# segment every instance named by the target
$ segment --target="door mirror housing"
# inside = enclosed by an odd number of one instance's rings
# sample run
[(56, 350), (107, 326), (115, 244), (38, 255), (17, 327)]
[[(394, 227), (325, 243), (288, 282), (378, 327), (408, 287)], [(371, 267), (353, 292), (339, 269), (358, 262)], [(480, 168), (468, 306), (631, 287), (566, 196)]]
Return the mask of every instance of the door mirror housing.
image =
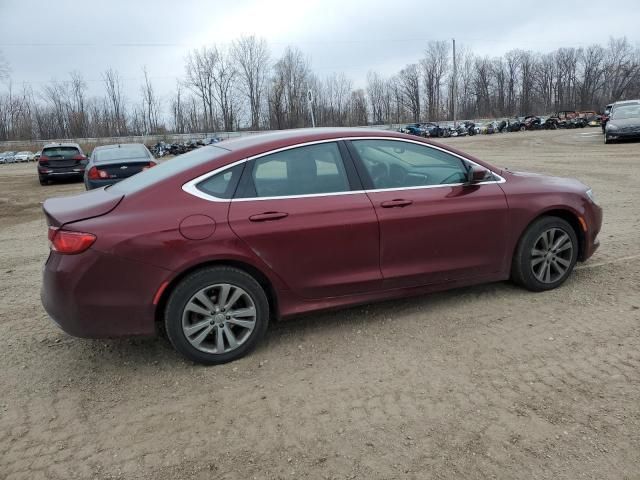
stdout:
[(483, 167), (475, 165), (471, 165), (467, 173), (467, 184), (470, 185), (476, 184), (488, 180), (491, 174), (489, 170), (488, 170)]

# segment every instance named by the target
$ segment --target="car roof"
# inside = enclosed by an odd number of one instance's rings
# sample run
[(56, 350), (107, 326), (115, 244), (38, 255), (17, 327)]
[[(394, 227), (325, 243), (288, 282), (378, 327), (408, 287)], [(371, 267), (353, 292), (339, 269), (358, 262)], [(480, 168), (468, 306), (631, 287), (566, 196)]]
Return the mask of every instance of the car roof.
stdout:
[(337, 139), (345, 137), (360, 137), (383, 136), (402, 138), (414, 138), (394, 131), (371, 128), (336, 128), (308, 128), (296, 129), (254, 134), (234, 138), (218, 142), (215, 146), (232, 151), (261, 149), (269, 150), (275, 148), (288, 146), (302, 143), (326, 140)]
[(628, 104), (636, 104), (640, 103), (640, 99), (632, 99), (634, 100), (629, 100), (619, 101), (615, 102), (612, 106), (618, 106)]

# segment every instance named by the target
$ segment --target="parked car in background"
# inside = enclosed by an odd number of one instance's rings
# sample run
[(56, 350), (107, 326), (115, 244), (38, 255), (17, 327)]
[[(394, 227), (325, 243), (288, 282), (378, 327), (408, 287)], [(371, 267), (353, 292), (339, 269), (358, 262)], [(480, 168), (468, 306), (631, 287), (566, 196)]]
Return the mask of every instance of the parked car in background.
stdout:
[(29, 151), (19, 151), (21, 152), (17, 152), (14, 156), (14, 161), (17, 162), (29, 162), (33, 157), (33, 153)]
[(418, 123), (413, 123), (415, 124), (408, 124), (404, 127), (399, 130), (401, 131), (399, 132), (417, 136), (425, 137), (426, 130), (423, 128), (422, 124)]
[(84, 183), (87, 190), (107, 186), (113, 184), (151, 167), (156, 165), (153, 156), (146, 146), (142, 144), (132, 143), (134, 144), (122, 144), (101, 146), (94, 149), (85, 170), (84, 179)]
[(589, 188), (576, 180), (505, 170), (449, 147), (400, 133), (359, 129), (318, 128), (283, 131), (237, 138), (195, 150), (106, 188), (44, 201), (43, 208), (49, 227), (51, 251), (43, 272), (42, 304), (55, 322), (72, 335), (91, 338), (155, 334), (161, 321), (173, 346), (190, 360), (206, 364), (224, 363), (242, 357), (259, 343), (271, 320), (328, 308), (334, 308), (507, 279), (535, 292), (557, 288), (567, 279), (577, 261), (587, 260), (596, 249), (603, 215)]
[(44, 146), (37, 164), (37, 168), (39, 179), (41, 185), (47, 185), (49, 182), (61, 179), (73, 179), (82, 180), (88, 159), (84, 154), (80, 146), (76, 143), (52, 143)]
[(635, 103), (628, 103), (618, 106), (612, 110), (609, 121), (606, 127), (604, 137), (604, 143), (607, 144), (617, 140), (634, 139), (640, 138), (640, 102)]
[(631, 100), (627, 100), (615, 102), (611, 107), (609, 116), (611, 117), (611, 116), (616, 109), (621, 107), (623, 106), (636, 105), (640, 105), (640, 99), (633, 99)]
[(12, 151), (7, 151), (1, 154), (2, 163), (8, 164), (9, 163), (14, 163), (14, 156), (16, 152)]
[(37, 152), (34, 155), (33, 160), (37, 162), (39, 159), (41, 155), (41, 150)]

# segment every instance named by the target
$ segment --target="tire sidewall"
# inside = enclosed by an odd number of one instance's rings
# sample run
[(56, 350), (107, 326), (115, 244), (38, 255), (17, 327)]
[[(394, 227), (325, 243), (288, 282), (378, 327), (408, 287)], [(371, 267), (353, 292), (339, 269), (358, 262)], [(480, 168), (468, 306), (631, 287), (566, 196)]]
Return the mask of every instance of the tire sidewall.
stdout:
[[(242, 357), (254, 349), (266, 332), (269, 321), (269, 304), (264, 291), (258, 282), (244, 271), (229, 267), (211, 267), (200, 270), (189, 275), (180, 282), (171, 293), (168, 299), (164, 313), (164, 319), (167, 336), (176, 350), (190, 360), (200, 364), (209, 365), (226, 363)], [(248, 339), (238, 348), (230, 352), (222, 354), (214, 354), (203, 352), (192, 346), (185, 336), (182, 327), (182, 317), (184, 309), (187, 303), (195, 293), (208, 286), (220, 283), (226, 283), (243, 288), (251, 296), (256, 308), (256, 326)]]
[[(570, 276), (577, 261), (579, 245), (577, 236), (572, 226), (566, 221), (558, 217), (543, 217), (530, 225), (523, 235), (520, 242), (514, 259), (513, 272), (516, 281), (532, 291), (541, 291), (554, 289), (561, 285)], [(531, 259), (531, 251), (535, 242), (542, 233), (551, 228), (557, 228), (562, 230), (569, 235), (573, 246), (570, 265), (565, 274), (559, 279), (551, 283), (544, 283), (539, 281), (534, 275), (530, 265)]]

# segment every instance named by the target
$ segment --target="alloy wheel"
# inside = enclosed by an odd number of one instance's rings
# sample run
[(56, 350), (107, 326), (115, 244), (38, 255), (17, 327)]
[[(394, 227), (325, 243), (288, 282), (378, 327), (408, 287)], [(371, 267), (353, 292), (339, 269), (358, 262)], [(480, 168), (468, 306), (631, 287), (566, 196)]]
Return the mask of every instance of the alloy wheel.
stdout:
[(254, 301), (246, 291), (238, 286), (226, 283), (222, 283), (205, 287), (193, 295), (185, 305), (182, 316), (182, 330), (185, 337), (194, 348), (203, 352), (217, 354), (228, 353), (238, 348), (248, 340), (256, 325), (256, 317), (257, 313)]
[(531, 270), (538, 281), (547, 284), (553, 283), (564, 277), (570, 269), (573, 255), (573, 243), (568, 233), (559, 228), (551, 228), (541, 233), (536, 240), (531, 251), (531, 258), (530, 262)]

